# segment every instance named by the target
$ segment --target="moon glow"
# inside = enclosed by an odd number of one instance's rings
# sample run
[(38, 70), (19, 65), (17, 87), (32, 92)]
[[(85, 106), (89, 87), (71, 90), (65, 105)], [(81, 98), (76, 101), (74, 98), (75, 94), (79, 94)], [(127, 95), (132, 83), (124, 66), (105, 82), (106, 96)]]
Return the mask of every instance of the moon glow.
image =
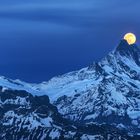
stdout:
[(129, 45), (134, 44), (136, 41), (136, 36), (132, 33), (127, 33), (126, 35), (125, 33), (124, 39), (127, 41)]

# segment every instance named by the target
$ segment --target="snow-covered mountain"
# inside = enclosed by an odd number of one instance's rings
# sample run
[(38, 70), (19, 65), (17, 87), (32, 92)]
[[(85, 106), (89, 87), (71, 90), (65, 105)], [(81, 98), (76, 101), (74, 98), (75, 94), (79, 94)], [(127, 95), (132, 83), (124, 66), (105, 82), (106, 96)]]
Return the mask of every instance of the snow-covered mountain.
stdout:
[[(102, 135), (109, 133), (109, 131), (116, 129), (114, 132), (117, 134), (116, 138), (123, 137), (119, 132), (120, 130), (125, 134), (132, 136), (136, 135), (137, 139), (140, 139), (140, 48), (135, 44), (129, 45), (126, 40), (121, 40), (120, 44), (102, 60), (87, 67), (80, 70), (68, 73), (61, 76), (54, 77), (50, 81), (37, 84), (30, 84), (23, 82), (19, 80), (10, 80), (3, 77), (0, 77), (1, 94), (4, 94), (8, 90), (17, 92), (23, 90), (29, 94), (30, 92), (33, 99), (33, 101), (37, 94), (39, 101), (42, 96), (48, 95), (52, 106), (56, 105), (58, 109), (57, 113), (62, 119), (71, 121), (65, 125), (57, 120), (57, 129), (60, 125), (62, 130), (64, 130), (65, 134), (63, 137), (70, 135), (69, 133), (74, 134), (72, 138), (75, 138), (80, 132), (80, 138), (86, 140), (86, 135), (92, 140), (95, 135), (101, 137), (97, 139), (109, 139), (107, 135)], [(36, 118), (37, 113), (34, 113), (36, 109), (32, 109), (31, 102), (26, 102), (24, 98), (19, 97), (21, 92), (19, 92), (18, 97), (13, 101), (9, 99), (5, 102), (17, 103), (21, 106), (23, 105), (26, 108), (25, 115), (20, 118), (18, 114), (19, 121), (23, 118), (22, 122), (23, 127), (28, 127), (24, 124), (29, 117)], [(37, 128), (41, 126), (46, 128), (47, 120), (42, 125), (42, 118), (39, 118), (37, 122)], [(96, 127), (103, 127), (104, 132), (97, 130), (101, 133), (93, 133)], [(13, 112), (14, 118), (17, 118), (17, 114), (15, 115), (16, 108), (10, 108), (11, 114)], [(85, 127), (88, 128), (90, 124), (94, 128), (92, 132), (90, 133), (90, 129), (87, 129), (89, 132), (85, 131)], [(42, 131), (37, 129), (37, 131), (40, 131), (39, 136), (48, 130), (48, 129)], [(66, 130), (64, 129), (68, 124), (72, 127)], [(9, 116), (9, 111), (4, 113)], [(54, 131), (51, 126), (50, 132)], [(28, 105), (31, 110), (32, 111), (28, 111)], [(3, 118), (4, 120), (8, 117), (4, 116)], [(75, 121), (75, 126), (71, 123)], [(23, 102), (20, 105), (19, 102), (21, 101)], [(53, 120), (55, 119), (49, 116), (51, 119)], [(29, 124), (33, 124), (29, 120)], [(32, 128), (36, 129), (36, 126), (30, 128)], [(5, 121), (0, 123), (5, 124)], [(45, 116), (44, 118), (49, 119)], [(19, 130), (19, 127), (16, 128)], [(27, 129), (30, 133), (29, 129)], [(60, 136), (60, 132), (58, 135)]]
[(41, 96), (34, 96), (31, 94), (25, 91), (21, 90), (17, 90), (3, 89), (3, 87), (0, 87), (0, 139), (3, 140), (81, 140), (95, 140), (99, 139), (98, 140), (106, 138), (109, 138), (109, 140), (114, 140), (119, 137), (123, 139), (129, 138), (131, 138), (126, 135), (126, 133), (123, 134), (119, 129), (113, 128), (113, 126), (109, 125), (108, 126), (104, 125), (88, 124), (83, 126), (83, 125), (77, 123), (73, 123), (73, 122), (63, 118), (61, 114), (58, 112), (57, 107), (56, 107), (50, 103), (49, 98), (47, 95)]
[[(70, 91), (70, 93), (66, 94), (62, 97), (58, 98), (55, 104), (58, 108), (59, 112), (64, 115), (64, 117), (68, 118), (75, 121), (79, 121), (82, 123), (111, 124), (126, 131), (130, 134), (140, 135), (140, 48), (136, 45), (130, 45), (124, 40), (122, 40), (116, 49), (110, 53), (103, 59), (99, 62), (77, 72), (73, 77), (79, 77), (75, 81), (69, 84), (70, 85), (78, 84), (72, 89), (76, 91)], [(85, 83), (82, 85), (80, 84)]]

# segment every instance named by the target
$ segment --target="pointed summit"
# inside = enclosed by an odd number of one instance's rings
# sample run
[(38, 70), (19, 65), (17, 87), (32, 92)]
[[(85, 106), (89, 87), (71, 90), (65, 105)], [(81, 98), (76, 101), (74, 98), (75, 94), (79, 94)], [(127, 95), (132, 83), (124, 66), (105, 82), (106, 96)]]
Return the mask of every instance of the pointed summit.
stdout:
[(135, 34), (131, 33), (126, 33), (120, 43), (116, 49), (116, 51), (122, 51), (120, 52), (125, 51), (125, 53), (131, 53), (136, 47), (137, 49), (137, 45), (135, 44), (136, 42), (136, 38)]
[(116, 49), (117, 50), (124, 50), (128, 49), (131, 45), (129, 45), (127, 41), (124, 39), (122, 39)]
[(125, 57), (129, 58), (128, 57), (133, 60), (134, 60), (135, 63), (140, 66), (140, 47), (135, 44), (130, 44), (132, 45), (128, 44), (128, 42), (124, 39), (122, 40), (121, 41), (119, 45), (118, 45), (114, 53), (117, 54), (119, 53), (121, 56)]
[(137, 48), (139, 47), (135, 44), (128, 44), (127, 40), (123, 39), (122, 39), (116, 49), (116, 51), (128, 51), (129, 50), (130, 51), (136, 48), (140, 49), (140, 48)]

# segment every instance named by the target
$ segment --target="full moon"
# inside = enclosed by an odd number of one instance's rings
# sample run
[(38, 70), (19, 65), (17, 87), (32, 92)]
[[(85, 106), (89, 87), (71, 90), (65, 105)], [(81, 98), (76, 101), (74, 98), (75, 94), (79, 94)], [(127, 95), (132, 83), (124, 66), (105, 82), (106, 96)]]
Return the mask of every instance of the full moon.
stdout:
[(136, 41), (136, 36), (132, 33), (127, 33), (126, 35), (125, 33), (124, 39), (127, 41), (129, 45), (134, 44)]

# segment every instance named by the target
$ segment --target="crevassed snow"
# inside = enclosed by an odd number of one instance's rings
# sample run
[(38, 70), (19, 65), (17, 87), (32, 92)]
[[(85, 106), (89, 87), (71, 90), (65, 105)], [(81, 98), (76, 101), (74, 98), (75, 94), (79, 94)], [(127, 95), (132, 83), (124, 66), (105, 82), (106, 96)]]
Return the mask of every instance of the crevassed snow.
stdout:
[(87, 115), (84, 120), (95, 119), (97, 117), (98, 117), (99, 114), (90, 114), (92, 115)]
[(140, 111), (131, 110), (127, 110), (127, 114), (128, 114), (130, 118), (135, 119), (139, 118), (140, 116)]
[(82, 134), (81, 140), (93, 140), (102, 139), (104, 138), (100, 135), (88, 135), (84, 134), (83, 136)]
[(56, 87), (58, 86), (52, 86), (48, 85), (41, 91), (45, 91), (43, 92), (45, 93), (49, 96), (51, 100), (56, 100), (56, 98), (60, 98), (59, 97), (64, 95), (71, 96), (75, 94), (76, 94), (76, 92), (80, 93), (81, 92), (89, 89), (95, 85), (98, 85), (96, 84), (100, 81), (98, 79), (97, 81), (91, 80), (80, 80), (82, 81), (78, 80), (80, 81), (72, 81), (74, 82), (58, 87), (60, 86)]
[(60, 132), (57, 130), (52, 130), (49, 135), (49, 136), (52, 140), (57, 139), (60, 137)]
[(39, 121), (47, 127), (52, 127), (51, 124), (53, 122), (52, 118), (49, 117), (45, 118), (44, 118)]

